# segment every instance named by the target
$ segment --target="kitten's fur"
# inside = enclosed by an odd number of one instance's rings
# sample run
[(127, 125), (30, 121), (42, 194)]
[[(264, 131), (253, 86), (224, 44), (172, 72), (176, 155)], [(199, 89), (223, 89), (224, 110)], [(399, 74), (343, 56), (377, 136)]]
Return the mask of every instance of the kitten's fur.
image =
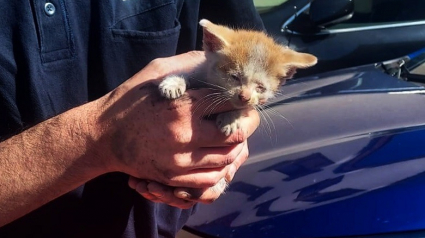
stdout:
[[(262, 105), (278, 91), (280, 85), (293, 76), (297, 68), (305, 68), (316, 64), (317, 60), (313, 55), (296, 52), (279, 44), (262, 32), (246, 30), (234, 30), (224, 26), (216, 25), (204, 19), (199, 22), (203, 29), (203, 46), (207, 59), (205, 65), (200, 66), (197, 73), (190, 76), (168, 76), (160, 83), (159, 88), (162, 95), (167, 98), (174, 99), (183, 95), (188, 87), (205, 87), (218, 89), (220, 102), (230, 101), (237, 110), (249, 106)], [(218, 114), (216, 122), (221, 131), (227, 136), (239, 129), (239, 119), (241, 115), (239, 110)]]
[[(273, 97), (278, 90), (280, 85), (293, 76), (297, 68), (306, 68), (315, 65), (318, 59), (311, 54), (299, 53), (278, 44), (271, 38), (262, 32), (246, 30), (234, 30), (224, 26), (216, 25), (204, 19), (199, 22), (203, 29), (203, 46), (207, 59), (205, 64), (200, 66), (197, 71), (189, 75), (177, 76), (173, 75), (167, 77), (160, 83), (159, 88), (162, 95), (167, 98), (174, 99), (183, 95), (188, 87), (204, 87), (213, 88), (218, 91), (213, 96), (221, 103), (229, 100), (236, 109), (265, 104), (268, 99)], [(239, 120), (242, 116), (239, 109), (231, 112), (222, 113), (217, 116), (216, 123), (222, 132), (227, 136), (239, 129)], [(227, 180), (223, 179), (212, 188), (216, 193), (221, 194), (227, 187)]]

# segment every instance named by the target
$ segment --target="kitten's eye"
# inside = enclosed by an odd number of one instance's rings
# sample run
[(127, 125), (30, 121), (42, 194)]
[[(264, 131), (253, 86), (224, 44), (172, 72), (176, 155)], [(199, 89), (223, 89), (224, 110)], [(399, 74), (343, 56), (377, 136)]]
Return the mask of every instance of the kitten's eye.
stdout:
[(231, 74), (232, 79), (236, 81), (240, 81), (240, 79), (238, 75), (236, 74)]
[(263, 93), (267, 90), (266, 89), (263, 85), (259, 84), (260, 85), (257, 85), (256, 91), (259, 93)]

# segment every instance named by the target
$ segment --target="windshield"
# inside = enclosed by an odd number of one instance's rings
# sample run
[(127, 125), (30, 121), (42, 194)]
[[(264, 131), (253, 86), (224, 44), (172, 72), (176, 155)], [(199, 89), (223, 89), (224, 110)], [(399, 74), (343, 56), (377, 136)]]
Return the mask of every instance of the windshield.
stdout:
[(392, 76), (403, 80), (412, 82), (417, 83), (423, 86), (425, 85), (425, 48), (424, 48), (405, 56), (397, 59), (391, 60), (376, 64), (377, 68)]

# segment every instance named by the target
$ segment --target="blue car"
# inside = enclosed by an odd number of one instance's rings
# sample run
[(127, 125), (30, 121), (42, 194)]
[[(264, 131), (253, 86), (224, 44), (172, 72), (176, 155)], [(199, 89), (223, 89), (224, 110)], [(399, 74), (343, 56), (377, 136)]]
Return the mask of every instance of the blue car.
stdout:
[(254, 0), (256, 4), (268, 33), (281, 43), (301, 52), (311, 53), (319, 58), (317, 66), (298, 72), (297, 77), (310, 75), (333, 70), (362, 65), (398, 58), (425, 47), (425, 1), (420, 0), (302, 0)]
[(200, 205), (199, 210), (192, 216), (185, 229), (190, 232), (202, 237), (250, 238), (273, 237), (301, 238), (332, 237), (425, 237), (425, 84), (425, 49), (404, 57), (390, 61), (325, 73), (314, 76), (296, 79), (282, 87), (282, 96), (276, 98), (263, 113), (262, 124), (249, 141), (250, 149), (250, 158), (239, 170), (226, 193), (211, 205)]

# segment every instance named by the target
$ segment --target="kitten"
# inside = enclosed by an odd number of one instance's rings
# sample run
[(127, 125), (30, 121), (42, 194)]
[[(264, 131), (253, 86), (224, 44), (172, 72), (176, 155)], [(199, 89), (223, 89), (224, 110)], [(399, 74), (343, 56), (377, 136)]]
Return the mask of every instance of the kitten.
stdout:
[[(313, 55), (296, 52), (277, 43), (263, 32), (247, 30), (236, 30), (215, 24), (203, 18), (199, 23), (203, 28), (203, 48), (206, 54), (206, 63), (200, 66), (198, 70), (190, 75), (178, 76), (174, 75), (168, 76), (160, 83), (159, 88), (162, 95), (169, 99), (174, 99), (183, 95), (187, 88), (203, 87), (214, 88), (220, 92), (221, 102), (228, 101), (237, 109), (264, 104), (269, 99), (273, 97), (278, 90), (280, 85), (293, 76), (297, 68), (306, 68), (315, 65), (318, 59)], [(217, 116), (216, 123), (222, 132), (227, 136), (239, 129), (239, 119), (242, 115), (239, 110), (229, 112), (222, 113)]]
[[(220, 102), (229, 101), (237, 109), (265, 104), (269, 98), (274, 97), (280, 86), (293, 76), (298, 68), (306, 68), (316, 64), (318, 58), (309, 54), (296, 52), (277, 43), (263, 32), (247, 30), (236, 30), (214, 24), (204, 18), (199, 22), (203, 29), (203, 48), (206, 54), (207, 62), (190, 75), (178, 76), (174, 75), (168, 76), (160, 83), (159, 88), (162, 95), (169, 99), (175, 99), (183, 95), (187, 88), (204, 87), (216, 89), (219, 94), (214, 95)], [(217, 116), (216, 123), (222, 132), (227, 136), (239, 129), (239, 120), (242, 116), (240, 109), (228, 112), (222, 113)], [(211, 188), (216, 193), (221, 194), (227, 187), (227, 182), (224, 178)]]

